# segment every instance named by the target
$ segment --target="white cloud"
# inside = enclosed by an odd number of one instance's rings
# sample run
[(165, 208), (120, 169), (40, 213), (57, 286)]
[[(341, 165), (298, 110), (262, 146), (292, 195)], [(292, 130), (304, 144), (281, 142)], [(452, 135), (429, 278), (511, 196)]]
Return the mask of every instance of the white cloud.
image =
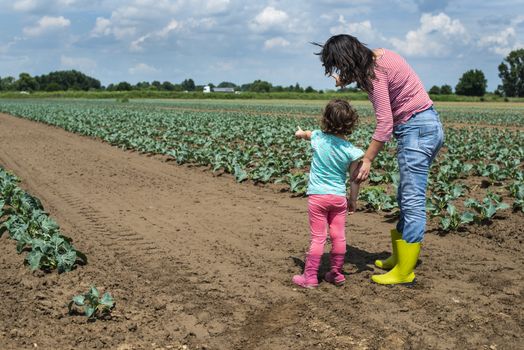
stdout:
[(330, 28), (330, 32), (332, 35), (341, 34), (349, 34), (356, 37), (363, 42), (367, 42), (375, 40), (379, 36), (378, 31), (374, 28), (369, 20), (367, 20), (360, 22), (355, 22), (349, 23), (345, 20), (344, 16), (340, 15), (338, 19), (338, 25)]
[(111, 21), (109, 19), (101, 17), (97, 17), (95, 24), (95, 27), (92, 29), (91, 34), (93, 36), (101, 36), (110, 35), (112, 31), (111, 25)]
[(31, 11), (37, 8), (39, 4), (38, 5), (38, 1), (34, 0), (17, 0), (19, 1), (15, 1), (12, 5), (14, 10), (24, 12)]
[(524, 47), (524, 43), (518, 41), (516, 30), (512, 27), (508, 27), (503, 30), (499, 32), (494, 34), (481, 37), (477, 45), (482, 48), (486, 48), (490, 51), (499, 55), (504, 56), (508, 54), (513, 50)]
[(218, 13), (227, 10), (230, 4), (230, 0), (208, 0), (206, 1), (205, 2), (205, 8), (206, 12), (211, 13)]
[(217, 25), (217, 21), (215, 19), (211, 18), (207, 17), (209, 18), (202, 18), (198, 19), (194, 18), (189, 18), (181, 24), (181, 27), (186, 26), (184, 27), (195, 29), (197, 28), (207, 30), (211, 29)]
[(162, 29), (158, 31), (149, 33), (142, 36), (135, 40), (131, 43), (130, 48), (133, 51), (142, 51), (143, 49), (142, 45), (149, 40), (154, 40), (165, 39), (172, 32), (180, 28), (180, 23), (175, 20), (171, 20), (168, 25), (167, 25)]
[(168, 36), (170, 32), (171, 32), (179, 28), (180, 26), (179, 22), (178, 22), (175, 20), (171, 20), (168, 25), (167, 25), (161, 30), (157, 32), (157, 35), (160, 37), (164, 38)]
[(264, 31), (285, 25), (289, 21), (289, 16), (285, 11), (278, 10), (271, 6), (268, 6), (254, 18), (250, 24), (251, 29), (258, 31)]
[(64, 18), (63, 16), (55, 17), (43, 16), (37, 23), (36, 27), (25, 27), (23, 30), (24, 34), (31, 36), (38, 36), (46, 32), (67, 27), (69, 27), (71, 23), (69, 19)]
[(515, 26), (520, 24), (524, 22), (524, 15), (518, 15), (518, 16), (512, 19), (511, 21), (511, 25)]
[(155, 26), (155, 24), (163, 22), (177, 12), (181, 5), (185, 1), (158, 0), (133, 0), (114, 7), (109, 17), (98, 17), (91, 32), (91, 37), (113, 36), (118, 40), (128, 40), (133, 37), (138, 33), (147, 33), (147, 29)]
[(11, 3), (12, 9), (18, 12), (32, 12), (37, 11), (46, 10), (47, 14), (50, 10), (63, 10), (63, 9), (79, 3), (79, 0), (18, 0)]
[(148, 65), (144, 63), (139, 63), (134, 66), (128, 69), (129, 73), (133, 75), (140, 74), (148, 74), (155, 73), (159, 72), (159, 70), (152, 66)]
[(436, 15), (422, 14), (420, 21), (421, 25), (418, 29), (410, 31), (406, 34), (405, 39), (392, 38), (390, 41), (397, 51), (409, 56), (446, 56), (451, 52), (454, 45), (461, 45), (469, 43), (469, 35), (459, 19), (452, 20), (449, 16), (444, 13), (440, 13)]
[(230, 71), (234, 70), (237, 65), (237, 63), (233, 61), (219, 61), (212, 64), (211, 63), (211, 67), (213, 70), (224, 71)]
[(18, 42), (24, 40), (24, 38), (19, 37), (15, 37), (10, 41), (6, 43), (2, 44), (0, 44), (0, 54), (6, 54), (12, 46), (16, 44)]
[(70, 6), (75, 4), (79, 1), (77, 0), (55, 0), (56, 3), (61, 6)]
[(265, 41), (264, 46), (265, 49), (272, 49), (278, 47), (286, 47), (290, 45), (290, 42), (285, 39), (281, 37), (274, 37), (276, 38), (272, 38)]
[(113, 35), (117, 39), (121, 40), (122, 39), (131, 37), (136, 34), (136, 27), (132, 26), (114, 25), (112, 20), (102, 17), (98, 17), (95, 23), (95, 27), (91, 31), (91, 37), (99, 37)]
[(90, 71), (94, 70), (97, 66), (97, 63), (93, 60), (89, 58), (83, 57), (70, 57), (62, 55), (61, 58), (61, 66), (64, 68), (68, 68), (77, 69), (83, 71)]

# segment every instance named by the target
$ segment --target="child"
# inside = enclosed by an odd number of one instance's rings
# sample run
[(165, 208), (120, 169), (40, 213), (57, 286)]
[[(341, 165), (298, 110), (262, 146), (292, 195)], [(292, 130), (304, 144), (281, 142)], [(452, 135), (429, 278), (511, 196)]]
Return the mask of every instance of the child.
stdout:
[(308, 209), (311, 238), (310, 247), (306, 257), (304, 273), (293, 277), (293, 283), (304, 288), (314, 288), (318, 286), (317, 274), (323, 252), (327, 234), (327, 228), (329, 224), (329, 232), (332, 243), (332, 247), (330, 255), (331, 269), (325, 276), (325, 280), (339, 286), (344, 284), (345, 278), (342, 271), (346, 249), (345, 230), (346, 212), (355, 213), (359, 187), (357, 183), (351, 181), (350, 190), (350, 195), (346, 200), (346, 175), (349, 167), (351, 174), (358, 166), (358, 160), (363, 156), (364, 152), (350, 143), (346, 138), (354, 128), (359, 116), (347, 101), (336, 99), (330, 101), (325, 108), (321, 121), (321, 130), (304, 131), (299, 127), (295, 134), (297, 138), (311, 140), (311, 145), (313, 149), (313, 157), (311, 165), (307, 193), (308, 197)]

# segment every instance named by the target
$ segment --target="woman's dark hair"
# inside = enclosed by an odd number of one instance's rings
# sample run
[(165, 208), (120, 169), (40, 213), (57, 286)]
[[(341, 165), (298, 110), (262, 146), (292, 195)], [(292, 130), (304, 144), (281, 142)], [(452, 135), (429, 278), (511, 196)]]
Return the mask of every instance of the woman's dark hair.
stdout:
[(320, 58), (325, 70), (326, 75), (338, 74), (341, 82), (345, 85), (356, 82), (357, 86), (369, 93), (373, 91), (372, 81), (375, 77), (374, 69), (375, 65), (373, 52), (355, 37), (346, 34), (334, 35), (326, 41), (324, 45), (312, 43), (322, 48), (321, 52), (316, 53)]
[(357, 124), (358, 118), (358, 114), (347, 101), (339, 99), (332, 99), (326, 106), (320, 123), (322, 131), (326, 133), (342, 135), (349, 135)]

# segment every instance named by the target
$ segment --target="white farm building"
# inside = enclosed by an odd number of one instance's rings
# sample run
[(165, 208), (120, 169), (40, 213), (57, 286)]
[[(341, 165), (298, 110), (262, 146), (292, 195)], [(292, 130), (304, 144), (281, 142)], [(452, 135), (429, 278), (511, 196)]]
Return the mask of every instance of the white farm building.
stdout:
[(234, 88), (229, 87), (221, 88), (217, 88), (219, 87), (212, 88), (208, 85), (206, 85), (205, 87), (204, 85), (203, 92), (206, 93), (214, 92), (229, 93), (235, 93), (235, 92)]

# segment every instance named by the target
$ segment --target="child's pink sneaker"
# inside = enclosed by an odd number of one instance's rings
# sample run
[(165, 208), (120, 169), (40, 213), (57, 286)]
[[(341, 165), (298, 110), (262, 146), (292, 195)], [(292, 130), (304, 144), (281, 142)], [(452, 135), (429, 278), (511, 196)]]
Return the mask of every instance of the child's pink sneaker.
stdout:
[(306, 258), (304, 273), (301, 275), (297, 275), (293, 276), (292, 281), (296, 285), (301, 287), (310, 289), (318, 287), (318, 280), (317, 275), (321, 260), (321, 256), (316, 256), (308, 255)]

